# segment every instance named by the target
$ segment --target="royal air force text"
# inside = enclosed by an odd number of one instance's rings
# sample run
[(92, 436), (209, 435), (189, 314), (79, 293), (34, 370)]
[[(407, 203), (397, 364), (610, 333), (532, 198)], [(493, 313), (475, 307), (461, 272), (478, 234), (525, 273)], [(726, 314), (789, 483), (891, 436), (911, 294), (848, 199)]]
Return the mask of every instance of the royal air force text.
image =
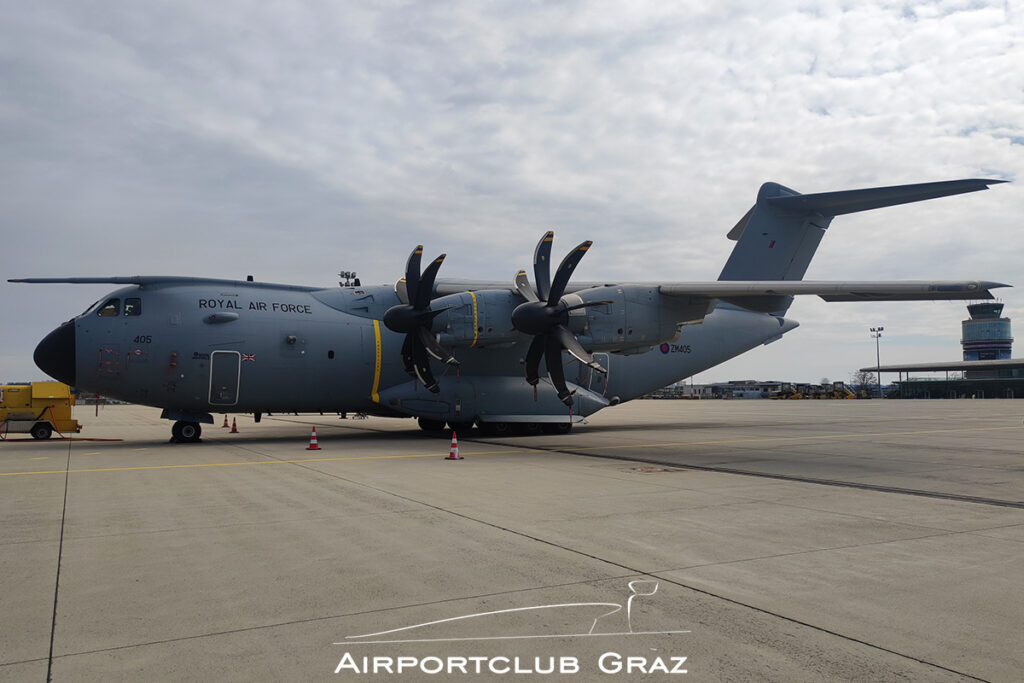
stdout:
[(232, 310), (268, 311), (312, 315), (312, 310), (310, 305), (275, 302), (249, 301), (247, 308), (244, 302), (228, 299), (200, 299), (197, 306), (201, 309)]

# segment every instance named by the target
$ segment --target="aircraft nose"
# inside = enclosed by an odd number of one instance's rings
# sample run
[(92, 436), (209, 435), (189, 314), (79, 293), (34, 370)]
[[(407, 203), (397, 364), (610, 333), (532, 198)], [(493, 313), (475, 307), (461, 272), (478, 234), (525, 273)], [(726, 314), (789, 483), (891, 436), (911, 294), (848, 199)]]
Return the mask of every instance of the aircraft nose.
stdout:
[(76, 385), (76, 360), (75, 324), (73, 319), (65, 323), (47, 335), (38, 345), (35, 350), (33, 359), (37, 366), (47, 374), (55, 379), (71, 386)]

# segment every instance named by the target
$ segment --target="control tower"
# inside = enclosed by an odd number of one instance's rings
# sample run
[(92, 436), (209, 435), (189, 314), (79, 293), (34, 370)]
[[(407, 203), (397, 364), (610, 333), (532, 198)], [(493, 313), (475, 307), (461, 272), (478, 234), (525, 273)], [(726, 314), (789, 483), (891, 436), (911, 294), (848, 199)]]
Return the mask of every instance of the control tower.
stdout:
[[(1011, 322), (1009, 318), (1001, 317), (1004, 304), (987, 302), (968, 305), (970, 319), (962, 321), (962, 343), (964, 361), (995, 360), (1007, 360), (1011, 358), (1012, 345)], [(995, 376), (994, 372), (977, 371), (973, 370), (967, 372), (966, 377), (978, 377)]]

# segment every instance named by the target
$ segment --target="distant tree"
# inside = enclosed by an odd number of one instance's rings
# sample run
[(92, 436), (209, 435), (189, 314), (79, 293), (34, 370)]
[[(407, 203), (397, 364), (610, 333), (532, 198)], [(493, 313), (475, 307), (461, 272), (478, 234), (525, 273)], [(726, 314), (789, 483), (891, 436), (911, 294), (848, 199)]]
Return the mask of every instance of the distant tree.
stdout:
[(850, 389), (856, 392), (863, 391), (870, 391), (877, 388), (878, 379), (876, 373), (862, 370), (859, 370), (852, 373), (850, 377)]
[(826, 377), (822, 377), (819, 381), (819, 385), (825, 386), (831, 384), (830, 378)]

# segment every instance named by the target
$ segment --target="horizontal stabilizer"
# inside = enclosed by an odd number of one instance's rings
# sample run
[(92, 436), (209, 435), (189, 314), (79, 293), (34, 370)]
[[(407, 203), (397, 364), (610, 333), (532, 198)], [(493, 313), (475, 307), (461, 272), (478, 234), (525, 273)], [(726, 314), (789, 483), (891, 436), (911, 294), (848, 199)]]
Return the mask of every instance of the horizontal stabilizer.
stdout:
[(891, 206), (988, 189), (989, 185), (1003, 183), (1007, 181), (988, 179), (965, 179), (957, 180), (810, 194), (770, 197), (766, 201), (776, 208), (802, 213), (817, 213), (824, 216), (836, 216)]

